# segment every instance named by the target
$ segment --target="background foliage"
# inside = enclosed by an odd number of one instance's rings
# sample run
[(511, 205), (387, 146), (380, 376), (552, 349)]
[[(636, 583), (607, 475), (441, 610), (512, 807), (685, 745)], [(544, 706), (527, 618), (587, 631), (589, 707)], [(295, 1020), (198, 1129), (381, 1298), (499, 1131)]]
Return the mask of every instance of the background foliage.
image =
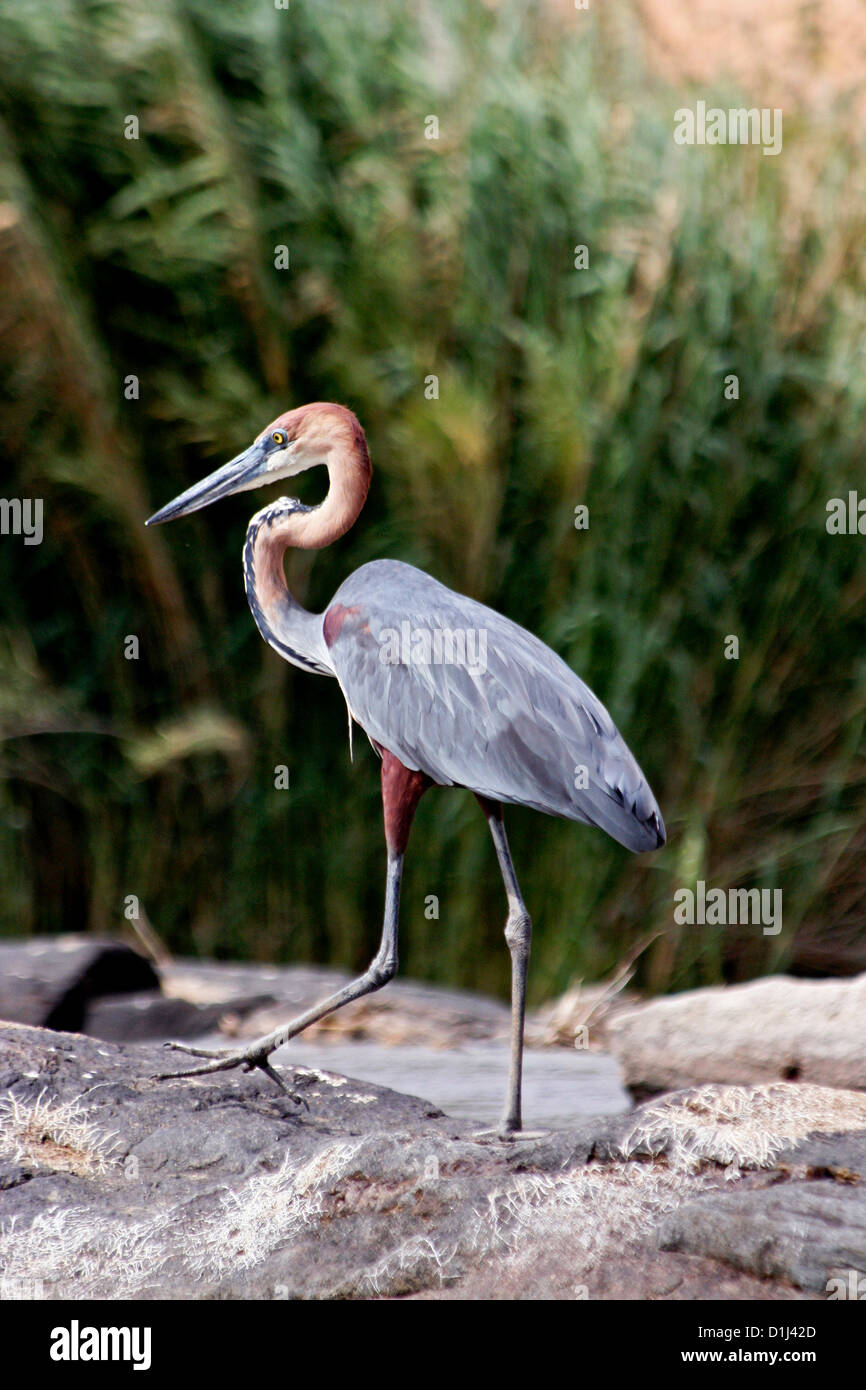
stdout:
[[(350, 765), (339, 689), (288, 667), (259, 640), (244, 601), (240, 560), (249, 496), (152, 534), (143, 517), (243, 446), (277, 411), (313, 398), (345, 401), (365, 423), (375, 468), (372, 498), (357, 530), (329, 552), (288, 558), (288, 581), (303, 602), (321, 609), (348, 570), (377, 555), (403, 558), (512, 615), (551, 643), (603, 697), (651, 780), (668, 822), (669, 848), (640, 861), (594, 832), (518, 810), (508, 817), (513, 848), (536, 925), (532, 979), (535, 998), (607, 970), (640, 939), (660, 933), (642, 959), (643, 985), (658, 990), (789, 966), (861, 962), (864, 899), (864, 539), (826, 534), (825, 504), (863, 481), (866, 325), (862, 141), (843, 116), (811, 129), (787, 117), (779, 159), (752, 148), (681, 149), (672, 142), (673, 111), (696, 95), (663, 87), (645, 68), (638, 24), (625, 2), (562, 32), (542, 8), (442, 0), (434, 5), (311, 3), (65, 0), (48, 6), (4, 0), (0, 41), (0, 301), (5, 495), (45, 498), (45, 543), (0, 537), (0, 932), (120, 928), (125, 894), (138, 894), (160, 936), (176, 951), (365, 965), (378, 941), (384, 865), (375, 756), (361, 737)], [(501, 886), (485, 826), (468, 792), (426, 797), (413, 834), (404, 893), (403, 970), (419, 976), (502, 990), (507, 978)], [(672, 893), (701, 877), (714, 884), (784, 888), (782, 936), (673, 927)], [(740, 635), (740, 661), (722, 659), (727, 633)], [(273, 768), (290, 765), (291, 791), (275, 791)], [(590, 505), (590, 530), (573, 529), (577, 503)], [(291, 270), (274, 269), (274, 246), (289, 245)], [(723, 378), (739, 375), (740, 400), (724, 400)], [(426, 374), (439, 374), (440, 400), (424, 400)], [(306, 501), (321, 496), (323, 477), (301, 480)], [(590, 269), (574, 270), (575, 244), (590, 247)], [(140, 400), (123, 399), (126, 375), (140, 377)], [(140, 660), (124, 659), (125, 635), (140, 637)], [(439, 922), (423, 917), (428, 893), (440, 896)], [(140, 117), (140, 139), (122, 138), (127, 115)], [(423, 138), (428, 114), (439, 116), (440, 140)], [(697, 92), (726, 106), (733, 92)]]

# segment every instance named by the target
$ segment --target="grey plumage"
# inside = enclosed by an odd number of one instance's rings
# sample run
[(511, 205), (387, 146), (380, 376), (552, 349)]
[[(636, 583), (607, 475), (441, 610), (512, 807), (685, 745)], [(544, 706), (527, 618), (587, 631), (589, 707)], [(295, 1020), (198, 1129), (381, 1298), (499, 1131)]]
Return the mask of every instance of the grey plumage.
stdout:
[[(665, 842), (664, 824), (654, 797), (638, 765), (601, 701), (551, 649), (521, 626), (482, 604), (455, 592), (411, 565), (384, 559), (360, 567), (338, 589), (328, 611), (341, 607), (350, 611), (328, 647), (331, 662), (353, 717), (375, 743), (388, 748), (411, 770), (420, 770), (440, 785), (462, 785), (493, 800), (528, 805), (540, 811), (596, 825), (632, 851), (653, 850)], [(389, 633), (403, 634), (406, 622), (412, 634), (436, 629), (483, 634), (486, 646), (485, 670), (470, 670), (467, 663), (410, 660), (384, 661)]]

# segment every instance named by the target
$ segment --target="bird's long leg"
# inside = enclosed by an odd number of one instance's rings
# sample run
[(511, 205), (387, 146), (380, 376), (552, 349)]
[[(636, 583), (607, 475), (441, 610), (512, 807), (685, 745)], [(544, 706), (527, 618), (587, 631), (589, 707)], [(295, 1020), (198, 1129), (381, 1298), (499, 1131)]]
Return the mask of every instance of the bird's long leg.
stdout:
[(501, 1138), (508, 1139), (520, 1133), (522, 1125), (521, 1089), (526, 986), (532, 926), (516, 877), (505, 830), (501, 805), (478, 795), (479, 802), (486, 816), (494, 843), (508, 901), (508, 915), (504, 934), (511, 954), (512, 976), (510, 1050), (510, 1069), (505, 1111), (498, 1132)]
[(210, 1051), (179, 1043), (168, 1043), (166, 1047), (208, 1060), (206, 1065), (183, 1072), (161, 1074), (160, 1080), (209, 1074), (238, 1067), (248, 1071), (258, 1068), (264, 1071), (285, 1091), (291, 1094), (269, 1062), (270, 1054), (313, 1023), (346, 1004), (380, 988), (396, 974), (398, 955), (398, 918), (404, 853), (417, 804), (430, 782), (424, 774), (406, 769), (395, 756), (383, 749), (382, 760), (382, 796), (388, 856), (383, 930), (378, 952), (364, 974), (290, 1022), (244, 1048), (232, 1051)]

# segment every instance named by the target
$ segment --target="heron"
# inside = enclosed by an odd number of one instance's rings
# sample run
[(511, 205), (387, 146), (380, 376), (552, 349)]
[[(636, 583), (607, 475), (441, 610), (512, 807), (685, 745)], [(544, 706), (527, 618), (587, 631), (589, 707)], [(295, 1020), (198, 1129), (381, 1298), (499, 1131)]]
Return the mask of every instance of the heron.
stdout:
[(308, 612), (290, 593), (283, 569), (288, 548), (317, 549), (333, 544), (353, 526), (366, 502), (372, 471), (365, 434), (354, 412), (338, 403), (313, 402), (280, 414), (240, 454), (169, 502), (146, 522), (149, 526), (186, 516), (230, 495), (283, 481), (320, 465), (328, 471), (328, 491), (322, 503), (310, 507), (294, 497), (279, 497), (251, 517), (242, 551), (246, 596), (260, 635), (282, 658), (308, 672), (336, 679), (347, 704), (350, 738), (353, 721), (366, 733), (381, 762), (381, 793), (387, 861), (383, 926), (378, 951), (365, 973), (268, 1035), (230, 1051), (212, 1051), (177, 1042), (166, 1045), (205, 1063), (164, 1077), (199, 1076), (237, 1068), (263, 1071), (287, 1093), (292, 1094), (270, 1062), (271, 1054), (309, 1026), (350, 1002), (382, 988), (397, 972), (399, 907), (404, 858), (418, 801), (431, 786), (464, 788), (473, 792), (488, 822), (508, 904), (504, 934), (511, 957), (510, 1064), (504, 1113), (496, 1134), (505, 1141), (522, 1135), (522, 1070), (526, 989), (532, 927), (513, 864), (503, 818), (503, 804), (516, 804), (597, 827), (634, 853), (655, 850), (665, 844), (665, 824), (648, 782), (601, 701), (554, 651), (527, 630), (484, 604), (458, 593), (412, 565), (388, 558), (366, 563), (346, 578), (323, 613)]

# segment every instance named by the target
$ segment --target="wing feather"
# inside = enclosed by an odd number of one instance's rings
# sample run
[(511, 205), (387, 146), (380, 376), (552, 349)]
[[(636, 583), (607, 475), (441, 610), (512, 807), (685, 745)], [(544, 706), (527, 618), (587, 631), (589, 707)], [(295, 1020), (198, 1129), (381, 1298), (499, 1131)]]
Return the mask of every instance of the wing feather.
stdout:
[[(653, 849), (664, 843), (664, 823), (645, 777), (600, 700), (552, 650), (526, 630), (486, 606), (458, 594), (413, 567), (396, 561), (377, 561), (359, 568), (341, 587), (330, 606), (341, 605), (346, 614), (329, 644), (331, 661), (352, 715), (375, 743), (393, 752), (408, 768), (425, 772), (436, 784), (464, 786), (497, 801), (529, 805), (543, 812), (595, 824), (632, 850)], [(418, 659), (417, 635), (437, 631), (464, 636), (465, 656), (451, 661)], [(400, 655), (394, 660), (395, 634)]]

